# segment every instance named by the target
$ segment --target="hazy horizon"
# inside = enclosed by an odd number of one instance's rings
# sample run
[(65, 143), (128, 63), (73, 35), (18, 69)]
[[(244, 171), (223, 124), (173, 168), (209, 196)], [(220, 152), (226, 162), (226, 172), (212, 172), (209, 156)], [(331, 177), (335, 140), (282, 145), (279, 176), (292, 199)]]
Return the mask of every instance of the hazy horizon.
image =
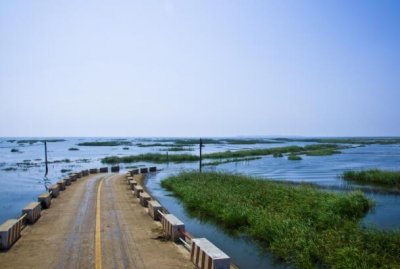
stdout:
[(227, 137), (246, 136), (311, 137), (400, 136), (400, 115), (398, 107), (400, 78), (400, 30), (400, 1), (290, 1), (152, 1), (45, 1), (0, 1), (0, 113), (0, 137)]

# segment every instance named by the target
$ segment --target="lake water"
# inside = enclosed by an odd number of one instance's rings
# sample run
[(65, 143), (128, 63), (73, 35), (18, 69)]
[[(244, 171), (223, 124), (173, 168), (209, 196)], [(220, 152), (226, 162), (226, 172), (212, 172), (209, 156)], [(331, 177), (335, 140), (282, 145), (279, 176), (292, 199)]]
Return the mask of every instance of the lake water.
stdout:
[[(21, 209), (31, 201), (35, 201), (40, 193), (45, 192), (45, 182), (54, 183), (67, 174), (62, 169), (75, 171), (88, 168), (105, 166), (101, 164), (101, 158), (113, 155), (121, 156), (151, 152), (156, 153), (163, 152), (160, 147), (151, 147), (147, 148), (131, 146), (126, 151), (125, 146), (105, 147), (91, 147), (77, 146), (78, 143), (90, 141), (109, 141), (109, 138), (62, 138), (66, 141), (48, 143), (49, 173), (45, 181), (44, 148), (43, 143), (39, 142), (34, 144), (11, 142), (16, 138), (0, 138), (0, 224), (9, 218), (18, 217), (21, 213)], [(222, 171), (238, 173), (260, 177), (299, 182), (310, 182), (326, 187), (332, 187), (335, 191), (343, 189), (363, 187), (346, 183), (339, 176), (344, 170), (376, 168), (396, 170), (400, 170), (400, 145), (370, 145), (362, 147), (356, 147), (343, 150), (341, 154), (319, 157), (304, 156), (302, 161), (289, 161), (285, 158), (274, 158), (268, 155), (257, 160), (223, 164), (216, 166), (205, 166), (203, 170)], [(226, 252), (240, 268), (287, 268), (288, 266), (277, 261), (269, 254), (259, 249), (256, 244), (246, 237), (234, 236), (229, 235), (212, 223), (205, 223), (188, 215), (180, 202), (160, 187), (160, 181), (169, 176), (183, 170), (192, 169), (198, 169), (198, 163), (187, 163), (183, 164), (168, 164), (156, 165), (161, 171), (148, 177), (146, 184), (151, 193), (172, 213), (176, 215), (185, 223), (187, 230), (195, 236), (208, 238), (216, 245)], [(376, 208), (363, 219), (364, 225), (370, 225), (385, 229), (393, 229), (400, 228), (400, 196), (392, 194), (385, 194), (366, 191), (366, 194), (376, 202)], [(245, 145), (217, 144), (208, 144), (203, 148), (203, 153), (242, 149), (274, 147), (292, 145), (304, 145), (310, 143), (298, 142), (289, 142), (285, 143)], [(133, 144), (149, 142), (139, 138), (120, 138), (130, 140)], [(155, 165), (148, 163), (141, 163), (121, 165), (124, 171), (133, 165)], [(183, 153), (199, 154), (196, 147), (193, 151)], [(72, 147), (78, 147), (80, 151), (68, 151)], [(18, 149), (19, 153), (13, 153), (10, 149)]]

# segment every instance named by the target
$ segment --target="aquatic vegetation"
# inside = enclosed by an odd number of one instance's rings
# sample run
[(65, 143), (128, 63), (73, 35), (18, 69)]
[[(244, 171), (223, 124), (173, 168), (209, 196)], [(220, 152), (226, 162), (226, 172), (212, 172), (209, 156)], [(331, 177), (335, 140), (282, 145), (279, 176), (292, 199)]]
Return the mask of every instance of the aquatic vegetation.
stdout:
[(123, 150), (129, 150), (131, 148), (127, 147), (123, 147)]
[(359, 221), (374, 204), (361, 192), (335, 193), (321, 190), (309, 185), (297, 185), (231, 174), (185, 172), (162, 181), (162, 186), (173, 192), (183, 203), (189, 212), (205, 220), (211, 221), (233, 233), (244, 234), (250, 236), (263, 247), (269, 250), (279, 258), (290, 263), (299, 268), (331, 267), (336, 268), (400, 268), (400, 231), (384, 231), (368, 228), (363, 228), (359, 225)]
[(170, 147), (173, 145), (171, 144), (155, 143), (146, 144), (140, 143), (135, 144), (136, 146), (141, 147)]
[(194, 149), (190, 147), (176, 146), (172, 147), (170, 147), (160, 150), (163, 151), (169, 151), (173, 152), (182, 151), (193, 151)]
[(10, 150), (12, 151), (10, 152), (14, 153), (18, 153), (21, 152), (17, 149), (14, 148)]
[(235, 162), (250, 161), (254, 160), (261, 159), (261, 157), (247, 157), (243, 158), (239, 158), (229, 159), (218, 161), (214, 161), (201, 164), (204, 166), (216, 166), (222, 164), (230, 163)]
[(400, 137), (352, 137), (348, 138), (307, 138), (301, 139), (293, 138), (275, 138), (274, 140), (278, 141), (287, 142), (311, 142), (321, 143), (344, 144), (352, 144), (365, 145), (378, 144), (382, 145), (391, 144), (400, 144)]
[(214, 153), (204, 154), (204, 158), (211, 158), (209, 159), (218, 158), (233, 158), (253, 156), (261, 156), (268, 155), (289, 153), (290, 154), (312, 154), (312, 156), (319, 156), (318, 153), (325, 155), (331, 154), (337, 154), (341, 152), (338, 150), (344, 148), (338, 145), (332, 144), (317, 144), (315, 145), (308, 145), (303, 147), (297, 146), (291, 146), (279, 147), (260, 149), (255, 149), (232, 151), (218, 152)]
[[(200, 141), (200, 139), (177, 139), (173, 141), (176, 145), (199, 145)], [(207, 144), (221, 144), (222, 142), (221, 140), (206, 138), (201, 140), (204, 145)]]
[(69, 159), (64, 159), (60, 160), (48, 161), (48, 164), (57, 163), (71, 163), (71, 160)]
[(289, 155), (288, 156), (288, 160), (294, 161), (301, 160), (302, 160), (301, 156), (295, 155), (296, 154), (291, 154)]
[(273, 156), (275, 158), (279, 158), (283, 157), (283, 154), (281, 153), (274, 153)]
[(74, 161), (77, 163), (88, 163), (92, 160), (88, 159), (84, 158), (85, 159), (80, 159)]
[(279, 143), (281, 142), (271, 140), (259, 139), (222, 139), (228, 144), (244, 144), (242, 145), (249, 144), (247, 145), (256, 144), (270, 144)]
[(79, 148), (72, 147), (67, 150), (71, 151), (79, 151)]
[(143, 154), (127, 156), (120, 157), (118, 156), (114, 156), (106, 157), (101, 160), (102, 163), (112, 164), (123, 163), (130, 163), (143, 161), (145, 162), (164, 163), (171, 162), (175, 163), (188, 162), (198, 161), (200, 157), (196, 156), (187, 154), (171, 154), (171, 155), (155, 153), (146, 153), (148, 154)]
[(84, 142), (76, 144), (79, 146), (126, 146), (124, 145), (129, 146), (133, 144), (129, 141), (118, 140), (114, 140), (112, 141), (104, 141), (88, 142)]
[(6, 171), (15, 171), (18, 169), (14, 167), (8, 167), (1, 170)]
[(51, 143), (56, 142), (63, 142), (67, 140), (63, 139), (30, 139), (28, 140), (13, 140), (15, 141), (19, 144), (24, 144), (29, 143), (27, 144), (32, 144), (40, 142), (47, 142)]
[[(321, 144), (319, 145), (311, 145), (303, 147), (295, 146), (280, 147), (263, 149), (256, 149), (233, 151), (217, 152), (215, 153), (203, 154), (203, 159), (230, 159), (234, 158), (257, 157), (267, 155), (288, 153), (295, 154), (306, 154), (309, 152), (314, 152), (329, 150), (333, 154), (339, 153), (338, 149), (344, 147), (332, 144)], [(133, 155), (124, 157), (114, 156), (106, 157), (102, 159), (102, 163), (108, 163), (112, 164), (117, 163), (126, 163), (143, 161), (159, 163), (172, 162), (191, 162), (200, 160), (198, 156), (186, 154), (178, 154), (170, 155), (155, 153), (150, 153), (148, 154)]]
[(367, 183), (379, 185), (394, 186), (400, 187), (400, 171), (388, 171), (377, 169), (369, 169), (371, 170), (355, 171), (348, 171), (344, 172), (342, 176), (345, 180), (357, 182), (362, 183)]

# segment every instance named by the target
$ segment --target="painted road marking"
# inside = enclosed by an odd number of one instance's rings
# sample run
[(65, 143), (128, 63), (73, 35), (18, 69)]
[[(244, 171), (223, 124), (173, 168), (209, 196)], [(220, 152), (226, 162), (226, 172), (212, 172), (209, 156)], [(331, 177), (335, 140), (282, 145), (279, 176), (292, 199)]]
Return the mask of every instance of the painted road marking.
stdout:
[(102, 178), (99, 184), (97, 192), (96, 211), (96, 220), (95, 239), (95, 268), (97, 269), (101, 269), (102, 267), (101, 238), (101, 233), (100, 204), (101, 198), (100, 200), (101, 192), (101, 188), (103, 183), (103, 179)]

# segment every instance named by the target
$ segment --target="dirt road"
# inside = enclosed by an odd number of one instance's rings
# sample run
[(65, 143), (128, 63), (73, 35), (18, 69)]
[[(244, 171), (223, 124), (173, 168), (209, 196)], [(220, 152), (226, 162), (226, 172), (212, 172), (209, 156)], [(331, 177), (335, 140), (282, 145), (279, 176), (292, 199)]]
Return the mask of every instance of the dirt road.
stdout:
[(195, 268), (190, 261), (189, 253), (181, 247), (169, 242), (164, 242), (157, 239), (161, 230), (161, 225), (153, 221), (148, 215), (146, 211), (132, 195), (122, 175), (104, 174), (100, 174), (80, 179), (71, 185), (56, 198), (52, 200), (51, 208), (42, 212), (42, 217), (33, 225), (28, 227), (23, 230), (21, 239), (7, 252), (0, 253), (0, 268), (94, 268), (98, 269), (119, 268)]

